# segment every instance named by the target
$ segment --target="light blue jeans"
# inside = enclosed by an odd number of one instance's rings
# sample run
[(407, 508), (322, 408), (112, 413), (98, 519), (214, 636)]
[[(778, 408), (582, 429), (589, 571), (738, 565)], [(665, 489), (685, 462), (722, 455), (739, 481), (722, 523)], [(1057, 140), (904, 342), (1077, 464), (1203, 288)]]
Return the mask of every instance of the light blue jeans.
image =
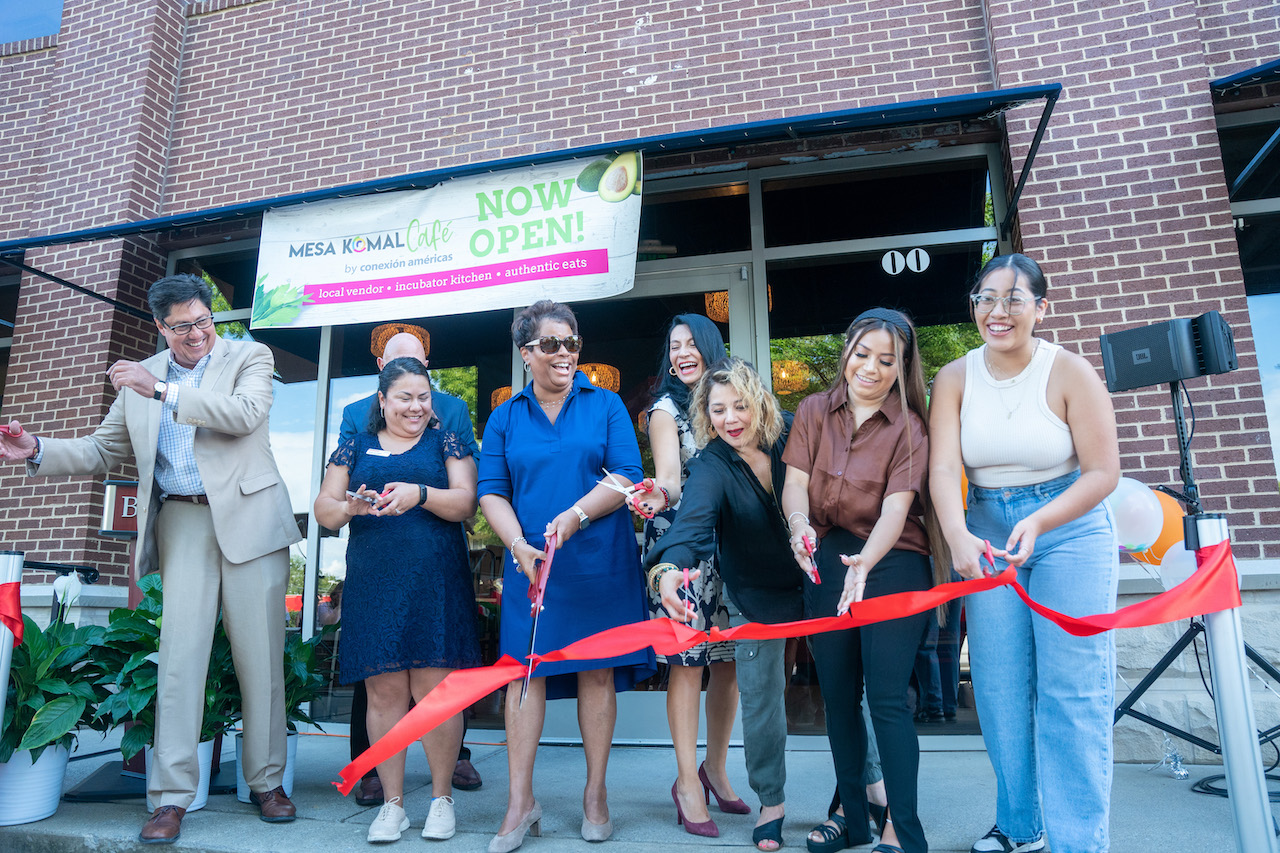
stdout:
[[(1011, 590), (1004, 588), (972, 595), (966, 599), (969, 651), (976, 704), (986, 748), (998, 781), (996, 825), (1012, 842), (1023, 843), (1036, 839), (1045, 828), (1053, 853), (1105, 853), (1109, 848), (1109, 808), (1113, 758), (1112, 743), (1115, 649), (1111, 632), (1076, 638), (1032, 611)], [(1075, 521), (1038, 536), (1031, 558), (1018, 571), (1018, 580), (1036, 601), (1068, 615), (1083, 616), (1115, 610), (1118, 578), (1118, 549), (1111, 510), (1104, 502)], [(1080, 474), (1076, 472), (1041, 484), (1003, 489), (970, 488), (967, 527), (975, 535), (1001, 548), (1015, 524), (1063, 492)], [(997, 572), (1007, 566), (997, 559)]]

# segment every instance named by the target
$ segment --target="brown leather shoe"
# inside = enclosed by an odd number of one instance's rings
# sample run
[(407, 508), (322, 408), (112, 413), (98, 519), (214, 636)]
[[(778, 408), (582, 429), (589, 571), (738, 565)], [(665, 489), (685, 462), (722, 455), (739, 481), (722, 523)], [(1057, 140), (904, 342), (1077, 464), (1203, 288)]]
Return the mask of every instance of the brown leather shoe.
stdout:
[(362, 779), (356, 790), (356, 801), (358, 805), (365, 806), (382, 805), (385, 799), (382, 786), (379, 778), (375, 773)]
[(282, 786), (263, 793), (250, 792), (251, 801), (259, 807), (261, 820), (268, 822), (289, 822), (294, 820), (296, 816), (296, 808), (286, 795)]
[(482, 785), (482, 781), (477, 771), (468, 759), (459, 759), (452, 776), (452, 788), (464, 791), (473, 791), (479, 789)]
[(140, 841), (145, 844), (173, 843), (180, 837), (180, 825), (186, 809), (171, 805), (158, 807), (144, 825), (139, 835)]

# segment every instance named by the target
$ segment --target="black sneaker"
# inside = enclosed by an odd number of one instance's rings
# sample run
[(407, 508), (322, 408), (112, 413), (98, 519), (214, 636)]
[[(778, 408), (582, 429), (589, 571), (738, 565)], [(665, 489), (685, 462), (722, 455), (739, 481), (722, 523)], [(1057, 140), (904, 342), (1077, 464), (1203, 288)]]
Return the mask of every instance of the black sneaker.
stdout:
[(1018, 844), (1013, 843), (999, 830), (998, 826), (993, 826), (989, 832), (972, 846), (971, 853), (1035, 853), (1044, 849), (1045, 845), (1043, 834), (1035, 840)]

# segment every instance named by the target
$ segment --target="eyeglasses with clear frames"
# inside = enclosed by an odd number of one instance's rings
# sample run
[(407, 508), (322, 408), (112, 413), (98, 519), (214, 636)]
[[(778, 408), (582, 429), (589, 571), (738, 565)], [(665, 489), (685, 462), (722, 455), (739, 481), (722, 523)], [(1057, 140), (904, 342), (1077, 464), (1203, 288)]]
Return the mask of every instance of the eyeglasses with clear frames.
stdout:
[(576, 353), (580, 351), (582, 343), (581, 335), (570, 335), (562, 338), (557, 336), (545, 335), (526, 343), (525, 347), (537, 347), (545, 354), (557, 354), (562, 344), (569, 353)]
[(1039, 303), (1039, 298), (1027, 298), (1016, 294), (1003, 297), (997, 297), (986, 294), (971, 294), (969, 298), (978, 314), (989, 314), (998, 303), (1003, 303), (1003, 307), (1006, 313), (1012, 316), (1020, 315), (1028, 305)]
[(182, 335), (188, 334), (193, 328), (201, 330), (208, 329), (214, 322), (212, 315), (209, 315), (194, 322), (180, 323), (175, 325), (171, 325), (164, 321), (161, 321), (165, 327), (175, 334)]

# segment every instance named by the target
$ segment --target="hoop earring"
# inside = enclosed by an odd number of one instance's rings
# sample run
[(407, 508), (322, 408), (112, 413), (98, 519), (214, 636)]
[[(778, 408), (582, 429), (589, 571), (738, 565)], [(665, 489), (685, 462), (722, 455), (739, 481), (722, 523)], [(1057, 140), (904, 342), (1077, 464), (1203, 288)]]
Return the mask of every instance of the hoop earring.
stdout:
[(526, 373), (530, 373), (531, 371), (531, 367), (529, 363), (525, 361), (524, 366), (524, 372)]
[(379, 407), (380, 416), (381, 416), (384, 421), (385, 419), (385, 411), (384, 407)]
[(671, 376), (677, 376), (678, 374), (677, 370), (676, 370), (674, 366), (670, 367), (668, 371)]

